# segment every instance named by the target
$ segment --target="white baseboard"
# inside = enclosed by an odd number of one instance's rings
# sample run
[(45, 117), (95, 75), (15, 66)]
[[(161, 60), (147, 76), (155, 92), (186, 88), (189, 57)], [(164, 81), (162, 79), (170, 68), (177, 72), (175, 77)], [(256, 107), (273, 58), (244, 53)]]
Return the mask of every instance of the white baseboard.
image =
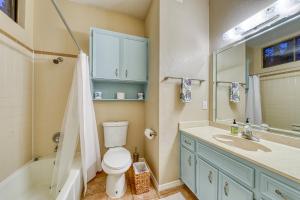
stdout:
[(159, 192), (170, 189), (183, 185), (182, 181), (178, 179), (179, 180), (177, 180), (163, 184), (161, 184), (158, 186), (158, 190)]
[(150, 176), (156, 190), (159, 192), (173, 188), (183, 185), (182, 181), (180, 180), (179, 179), (174, 181), (163, 184), (159, 184), (150, 168), (147, 162), (144, 158), (140, 158), (139, 161), (144, 162), (145, 162), (147, 166), (150, 171)]

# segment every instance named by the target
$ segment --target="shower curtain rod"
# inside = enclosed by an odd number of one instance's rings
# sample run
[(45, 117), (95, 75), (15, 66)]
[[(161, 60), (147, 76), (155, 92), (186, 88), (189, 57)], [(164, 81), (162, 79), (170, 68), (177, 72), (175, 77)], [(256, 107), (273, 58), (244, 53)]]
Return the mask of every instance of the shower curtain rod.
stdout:
[(65, 26), (71, 36), (79, 51), (83, 51), (82, 50), (74, 35), (73, 34), (73, 33), (65, 19), (60, 10), (55, 0), (51, 0), (57, 12)]

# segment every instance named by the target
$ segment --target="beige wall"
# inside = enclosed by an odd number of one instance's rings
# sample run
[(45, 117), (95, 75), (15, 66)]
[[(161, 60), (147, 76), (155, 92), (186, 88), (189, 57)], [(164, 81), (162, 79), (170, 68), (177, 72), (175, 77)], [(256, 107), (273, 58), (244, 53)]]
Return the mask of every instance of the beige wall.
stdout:
[[(34, 151), (36, 155), (42, 156), (53, 152), (55, 146), (50, 139), (54, 133), (60, 130), (68, 93), (70, 88), (72, 74), (75, 63), (75, 59), (67, 57), (61, 65), (55, 65), (50, 61), (55, 57), (39, 56), (34, 58), (36, 63), (35, 84), (36, 93), (35, 98), (36, 109), (35, 107), (35, 134)], [(90, 27), (97, 27), (114, 31), (141, 36), (144, 36), (144, 21), (121, 14), (104, 10), (100, 8), (78, 4), (67, 1), (57, 1), (66, 19), (74, 32), (85, 52), (88, 53), (89, 39), (89, 31)], [(77, 54), (76, 48), (66, 30), (49, 0), (35, 0), (34, 8), (34, 35), (34, 46), (36, 50), (65, 53), (70, 53)], [(136, 145), (142, 157), (144, 154), (144, 138), (143, 134), (145, 121), (144, 112), (144, 103), (140, 102), (95, 102), (96, 115), (102, 150), (104, 154), (103, 136), (101, 123), (104, 121), (117, 120), (128, 120), (130, 124), (128, 134), (127, 146), (132, 152)]]
[[(17, 24), (2, 12), (0, 12), (0, 58), (1, 62), (0, 69), (0, 131), (0, 182), (11, 174), (23, 165), (31, 160), (32, 156), (32, 97), (33, 67), (32, 52), (22, 46), (30, 48), (32, 47), (32, 16), (33, 4), (31, 0), (27, 0), (24, 9), (24, 28)], [(17, 44), (22, 42), (23, 46), (19, 44)]]
[[(89, 35), (90, 27), (97, 27), (113, 31), (135, 35), (144, 36), (144, 21), (133, 17), (115, 12), (105, 10), (98, 7), (75, 3), (65, 0), (58, 0), (58, 4), (65, 18), (73, 31), (75, 36), (86, 53), (89, 53)], [(35, 0), (34, 8), (34, 32), (35, 36), (34, 41), (34, 49), (37, 50), (56, 52), (70, 53), (77, 54), (77, 50), (69, 34), (49, 0)]]
[[(146, 127), (154, 129), (155, 131), (159, 131), (159, 51), (159, 0), (153, 0), (147, 16), (145, 22), (145, 30), (146, 34), (149, 39), (149, 71), (148, 69), (149, 77), (149, 81), (148, 94), (149, 98), (146, 100), (145, 107), (145, 123)], [(159, 175), (159, 137), (155, 137), (152, 141), (145, 138), (145, 143), (144, 147), (145, 151), (145, 158), (149, 165), (157, 180)]]
[(159, 96), (159, 183), (162, 184), (177, 180), (179, 177), (179, 145), (178, 122), (183, 121), (208, 120), (208, 110), (202, 110), (202, 104), (203, 100), (207, 100), (208, 96), (208, 81), (204, 81), (200, 86), (198, 81), (193, 83), (192, 90), (192, 102), (184, 104), (179, 100), (180, 88), (180, 81), (176, 80), (170, 80), (162, 82), (163, 78), (167, 76), (187, 77), (208, 80), (209, 42), (209, 0), (187, 0), (180, 3), (174, 0), (164, 0), (160, 2), (160, 73)]

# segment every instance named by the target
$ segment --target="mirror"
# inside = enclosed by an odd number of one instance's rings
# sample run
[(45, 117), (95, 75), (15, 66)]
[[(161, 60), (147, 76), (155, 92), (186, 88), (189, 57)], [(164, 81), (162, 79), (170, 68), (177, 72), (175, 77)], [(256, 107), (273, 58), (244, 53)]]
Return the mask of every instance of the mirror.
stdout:
[(225, 49), (217, 51), (214, 56), (214, 69), (213, 73), (214, 91), (214, 120), (219, 123), (232, 124), (234, 119), (241, 124), (245, 123), (247, 118), (255, 128), (300, 136), (300, 27), (300, 19), (297, 18), (267, 31), (263, 33), (259, 33), (245, 41), (233, 44)]

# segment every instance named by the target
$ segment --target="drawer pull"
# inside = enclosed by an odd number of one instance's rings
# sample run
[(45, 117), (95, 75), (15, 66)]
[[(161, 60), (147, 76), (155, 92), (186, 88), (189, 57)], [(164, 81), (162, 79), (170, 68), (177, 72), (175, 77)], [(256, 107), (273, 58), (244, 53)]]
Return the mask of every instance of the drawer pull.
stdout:
[(276, 188), (275, 193), (281, 197), (282, 199), (287, 200), (288, 200), (282, 192), (278, 189), (277, 190)]
[(115, 69), (115, 76), (118, 77), (118, 69)]
[(224, 192), (225, 196), (228, 196), (229, 192), (229, 186), (228, 182), (225, 182), (224, 188)]
[(213, 179), (212, 175), (213, 175), (212, 171), (210, 171), (208, 177), (209, 182), (212, 184), (212, 179)]
[(191, 142), (190, 142), (186, 140), (184, 140), (185, 143), (189, 145), (191, 145)]
[(191, 166), (191, 157), (190, 155), (188, 160), (189, 166)]
[(128, 70), (126, 68), (125, 75), (127, 79), (128, 76)]

